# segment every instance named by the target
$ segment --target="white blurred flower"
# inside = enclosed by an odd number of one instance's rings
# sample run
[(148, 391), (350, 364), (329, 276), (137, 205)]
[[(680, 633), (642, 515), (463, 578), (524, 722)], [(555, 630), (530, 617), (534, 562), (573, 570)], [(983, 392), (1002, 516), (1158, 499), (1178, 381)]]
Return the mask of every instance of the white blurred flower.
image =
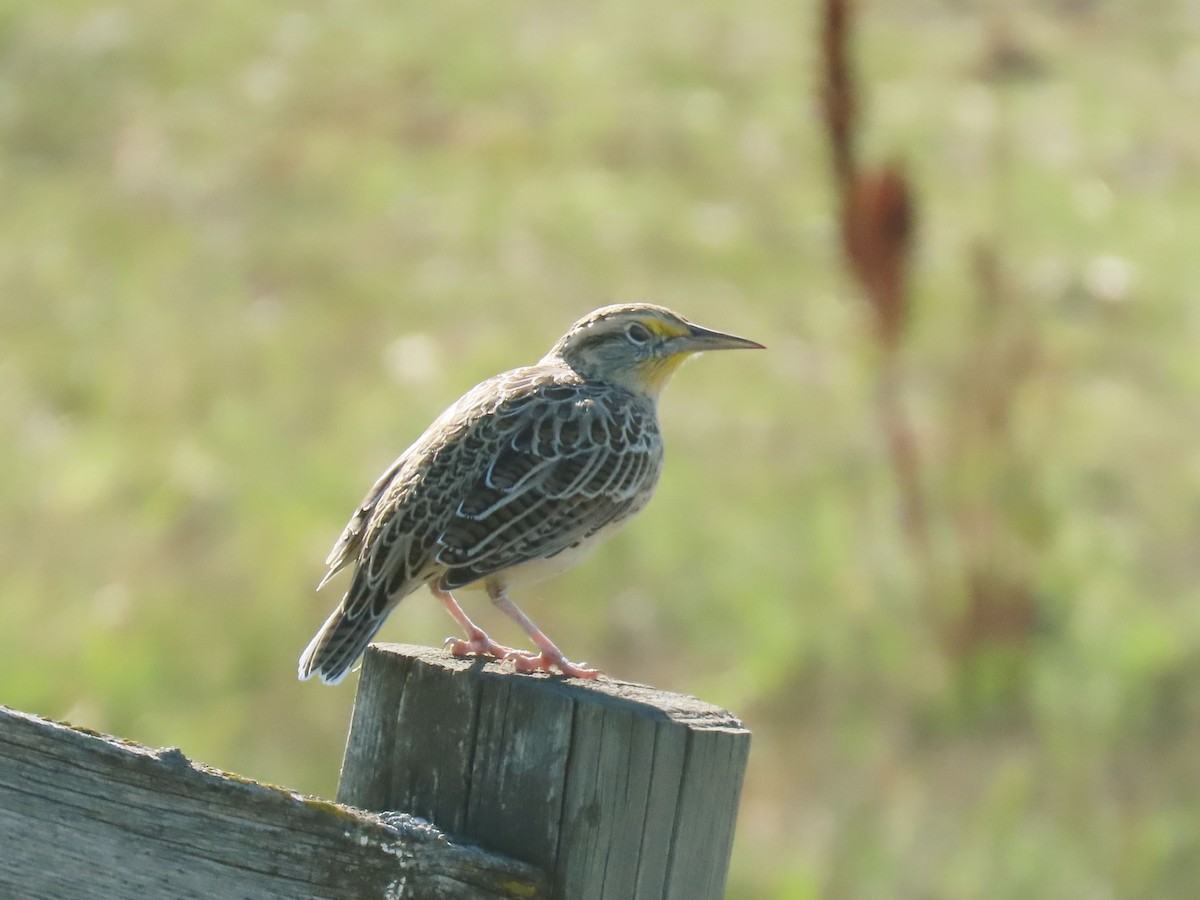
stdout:
[(1103, 255), (1094, 258), (1085, 266), (1083, 277), (1085, 287), (1091, 295), (1101, 300), (1113, 303), (1127, 300), (1132, 284), (1132, 269), (1129, 261), (1114, 255)]
[(436, 341), (428, 334), (418, 332), (398, 337), (388, 345), (385, 351), (385, 362), (390, 376), (399, 384), (410, 387), (419, 387), (433, 383), (440, 378), (442, 370), (441, 355)]

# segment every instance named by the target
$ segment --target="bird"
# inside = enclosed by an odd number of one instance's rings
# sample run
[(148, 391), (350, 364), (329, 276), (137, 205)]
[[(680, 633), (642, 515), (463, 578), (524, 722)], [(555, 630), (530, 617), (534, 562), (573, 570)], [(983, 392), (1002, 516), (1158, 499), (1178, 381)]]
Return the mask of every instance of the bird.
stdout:
[[(447, 638), (445, 647), (453, 654), (511, 661), (518, 673), (547, 672), (582, 678), (598, 678), (601, 670), (569, 660), (509, 597), (509, 587), (535, 582), (568, 569), (647, 505), (663, 468), (664, 449), (657, 411), (662, 390), (684, 359), (706, 350), (765, 349), (761, 343), (696, 325), (668, 308), (647, 303), (607, 305), (576, 321), (538, 363), (499, 374), (478, 384), (442, 413), (376, 480), (330, 551), (318, 590), (353, 562), (353, 576), (342, 599), (299, 658), (299, 680), (317, 676), (326, 684), (338, 684), (356, 663), (389, 614), (401, 600), (425, 584), (464, 631), (466, 638)], [(469, 618), (451, 592), (479, 588), (530, 637), (537, 651), (522, 651), (495, 642)]]

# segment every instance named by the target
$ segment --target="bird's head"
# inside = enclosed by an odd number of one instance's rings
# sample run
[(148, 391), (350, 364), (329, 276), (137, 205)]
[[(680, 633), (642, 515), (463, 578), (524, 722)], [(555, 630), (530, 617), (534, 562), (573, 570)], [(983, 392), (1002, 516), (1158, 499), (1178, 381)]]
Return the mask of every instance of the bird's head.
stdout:
[(597, 310), (575, 323), (550, 351), (544, 362), (561, 361), (586, 378), (604, 380), (653, 397), (657, 396), (683, 360), (696, 353), (724, 349), (762, 349), (763, 345), (753, 341), (698, 326), (669, 309), (659, 306), (640, 303), (608, 306)]

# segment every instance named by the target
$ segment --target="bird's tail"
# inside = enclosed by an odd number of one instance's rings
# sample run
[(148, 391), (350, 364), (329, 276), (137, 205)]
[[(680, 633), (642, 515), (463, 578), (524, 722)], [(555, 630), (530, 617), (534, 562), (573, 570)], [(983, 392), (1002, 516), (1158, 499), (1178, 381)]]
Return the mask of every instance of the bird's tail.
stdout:
[(332, 685), (340, 683), (365, 650), (370, 641), (382, 625), (386, 616), (373, 616), (370, 609), (363, 609), (356, 615), (347, 612), (345, 597), (320, 629), (303, 653), (299, 661), (298, 674), (300, 680), (306, 680), (316, 673), (323, 683)]

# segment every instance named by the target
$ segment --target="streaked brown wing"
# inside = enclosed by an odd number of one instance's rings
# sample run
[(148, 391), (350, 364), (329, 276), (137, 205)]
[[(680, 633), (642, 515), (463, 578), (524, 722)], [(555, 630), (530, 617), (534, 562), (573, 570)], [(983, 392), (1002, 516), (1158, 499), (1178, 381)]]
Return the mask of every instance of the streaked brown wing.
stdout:
[(527, 404), (500, 419), (501, 439), (485, 469), (466, 488), (437, 542), (436, 562), (447, 569), (441, 581), (449, 590), (532, 560), (549, 558), (586, 540), (606, 526), (635, 512), (648, 500), (661, 468), (662, 446), (653, 409), (647, 402), (602, 388), (603, 402), (595, 388), (575, 384), (543, 390), (540, 402)]
[(406, 460), (409, 451), (406, 451), (379, 477), (358, 507), (330, 552), (326, 560), (327, 570), (317, 587), (318, 591), (339, 571), (359, 554), (369, 520), (380, 498)]
[[(376, 481), (356, 510), (326, 559), (328, 570), (318, 586), (318, 590), (353, 559), (357, 558), (360, 564), (369, 556), (382, 560), (391, 553), (404, 519), (394, 522), (396, 513), (403, 513), (410, 504), (408, 498), (412, 488), (421, 485), (422, 477), (436, 460), (440, 447), (463, 448), (454, 442), (465, 434), (468, 438), (473, 424), (486, 424), (486, 419), (478, 418), (490, 409), (489, 400), (502, 396), (504, 384), (527, 370), (518, 369), (495, 377), (479, 384), (439, 416), (426, 430), (419, 439), (402, 453)], [(431, 488), (452, 479), (454, 473), (440, 473), (435, 470), (430, 481)], [(460, 464), (465, 461), (463, 453), (447, 454), (456, 457)]]

